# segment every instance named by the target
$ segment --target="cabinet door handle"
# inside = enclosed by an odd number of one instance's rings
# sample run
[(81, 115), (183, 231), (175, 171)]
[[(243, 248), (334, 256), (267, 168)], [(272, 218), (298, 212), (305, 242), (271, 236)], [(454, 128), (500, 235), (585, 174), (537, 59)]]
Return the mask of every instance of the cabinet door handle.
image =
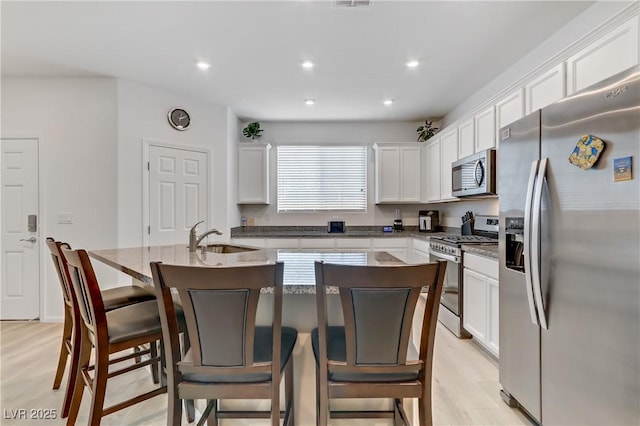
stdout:
[(21, 239), (18, 241), (23, 241), (27, 242), (34, 243), (37, 241), (35, 237), (31, 237), (27, 239)]

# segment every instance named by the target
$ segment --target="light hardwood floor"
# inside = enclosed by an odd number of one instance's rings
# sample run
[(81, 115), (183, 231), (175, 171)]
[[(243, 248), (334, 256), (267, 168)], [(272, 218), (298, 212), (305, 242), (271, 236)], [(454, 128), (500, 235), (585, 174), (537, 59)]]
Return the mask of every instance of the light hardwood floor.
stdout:
[[(440, 325), (437, 330), (434, 362), (433, 405), (433, 417), (435, 425), (531, 425), (530, 421), (520, 412), (505, 405), (499, 397), (498, 369), (496, 362), (469, 340), (459, 340)], [(56, 391), (51, 389), (58, 357), (62, 325), (36, 322), (0, 322), (0, 425), (65, 424), (64, 420), (38, 420), (31, 417), (31, 409), (54, 410), (59, 414), (64, 392), (62, 388)], [(102, 420), (102, 425), (166, 425), (166, 395), (162, 395), (106, 417)], [(108, 384), (106, 406), (118, 401), (153, 387), (149, 373), (145, 369), (112, 379)], [(89, 407), (89, 394), (85, 392), (77, 424), (86, 424)], [(11, 419), (20, 408), (26, 410), (27, 419)], [(251, 424), (228, 420), (223, 425)], [(66, 383), (66, 373), (63, 379), (63, 388)], [(340, 424), (363, 424), (346, 422)]]

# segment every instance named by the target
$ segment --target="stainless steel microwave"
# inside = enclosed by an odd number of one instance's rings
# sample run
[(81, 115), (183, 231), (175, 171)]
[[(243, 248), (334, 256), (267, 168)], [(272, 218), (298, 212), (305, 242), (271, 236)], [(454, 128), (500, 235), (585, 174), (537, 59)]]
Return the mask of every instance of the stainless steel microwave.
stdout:
[(463, 158), (457, 161), (452, 163), (452, 195), (456, 197), (461, 197), (487, 195), (496, 195), (496, 153), (495, 149), (489, 149)]

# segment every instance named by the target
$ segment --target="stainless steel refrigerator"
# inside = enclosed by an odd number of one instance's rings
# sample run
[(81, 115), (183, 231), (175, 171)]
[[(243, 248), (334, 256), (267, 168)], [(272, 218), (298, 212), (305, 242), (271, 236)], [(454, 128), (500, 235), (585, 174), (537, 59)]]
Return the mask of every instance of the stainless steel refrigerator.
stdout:
[[(529, 115), (500, 130), (499, 163), (499, 202), (500, 206), (499, 253), (500, 258), (499, 295), (500, 319), (499, 338), (500, 348), (499, 373), (504, 402), (520, 406), (542, 425), (639, 425), (640, 418), (640, 68), (634, 67)], [(574, 165), (568, 161), (575, 149)], [(604, 142), (604, 149), (599, 149), (598, 139)]]

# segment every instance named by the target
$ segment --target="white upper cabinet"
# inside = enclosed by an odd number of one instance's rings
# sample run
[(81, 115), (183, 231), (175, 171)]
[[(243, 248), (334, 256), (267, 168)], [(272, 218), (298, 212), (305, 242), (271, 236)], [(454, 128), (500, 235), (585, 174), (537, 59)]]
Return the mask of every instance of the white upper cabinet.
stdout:
[(526, 104), (525, 113), (528, 114), (546, 106), (564, 97), (566, 92), (565, 87), (565, 63), (563, 62), (536, 78), (525, 86), (525, 94)]
[(238, 204), (269, 204), (269, 153), (272, 145), (265, 143), (253, 143), (241, 144), (238, 148)]
[(422, 157), (420, 144), (414, 142), (409, 145), (397, 144), (374, 144), (375, 160), (375, 204), (390, 203), (419, 203), (421, 199), (421, 165)]
[(496, 147), (498, 146), (500, 138), (500, 129), (517, 120), (523, 117), (525, 108), (524, 96), (524, 92), (522, 88), (519, 89), (497, 102), (495, 107), (496, 121)]
[(495, 148), (495, 110), (493, 105), (475, 115), (475, 152), (479, 152), (491, 148)]
[(458, 128), (459, 141), (458, 139), (459, 147), (458, 152), (460, 158), (470, 155), (474, 153), (475, 141), (475, 129), (474, 118), (471, 118), (461, 123)]
[(441, 197), (441, 164), (440, 137), (432, 137), (427, 143), (425, 150), (425, 167), (426, 169), (425, 178), (426, 187), (425, 202), (440, 201)]
[(447, 200), (456, 199), (452, 195), (452, 184), (451, 163), (455, 162), (458, 158), (458, 130), (454, 126), (454, 128), (441, 135), (440, 142), (441, 172), (440, 186), (441, 184), (440, 195), (441, 200)]
[(635, 17), (586, 47), (572, 56), (567, 61), (567, 93), (571, 94), (639, 63), (638, 52), (638, 17)]

